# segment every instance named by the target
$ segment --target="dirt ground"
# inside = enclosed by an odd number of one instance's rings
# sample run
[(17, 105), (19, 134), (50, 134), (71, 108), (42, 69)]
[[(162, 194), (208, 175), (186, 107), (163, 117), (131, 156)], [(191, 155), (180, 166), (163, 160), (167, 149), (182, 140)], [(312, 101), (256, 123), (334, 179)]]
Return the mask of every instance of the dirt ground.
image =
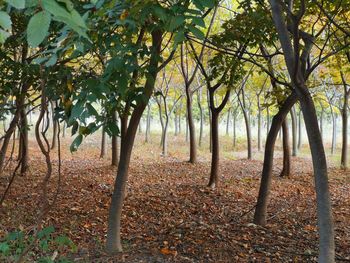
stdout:
[[(268, 224), (264, 227), (251, 224), (259, 185), (259, 180), (262, 164), (260, 160), (243, 160), (244, 152), (228, 159), (224, 153), (220, 165), (220, 185), (214, 191), (206, 187), (209, 178), (210, 162), (208, 150), (200, 150), (198, 164), (188, 164), (186, 141), (174, 138), (171, 139), (169, 157), (161, 156), (158, 142), (154, 139), (152, 144), (145, 144), (141, 138), (138, 139), (131, 164), (127, 195), (124, 205), (122, 220), (122, 237), (124, 245), (124, 252), (112, 257), (104, 254), (104, 244), (106, 236), (108, 209), (116, 171), (110, 165), (110, 158), (99, 159), (98, 139), (92, 138), (87, 140), (78, 152), (71, 155), (67, 149), (70, 141), (63, 141), (62, 182), (57, 202), (50, 212), (45, 224), (54, 226), (57, 232), (66, 235), (72, 239), (79, 249), (67, 256), (77, 262), (315, 262), (317, 258), (317, 248), (318, 242), (314, 186), (311, 163), (309, 159), (292, 157), (292, 177), (279, 179), (278, 174), (281, 168), (281, 158), (277, 155), (270, 203)], [(25, 176), (17, 176), (13, 187), (0, 211), (0, 236), (19, 228), (29, 232), (37, 215), (41, 184), (46, 169), (44, 159), (32, 141), (30, 149), (30, 170)], [(329, 173), (335, 226), (337, 262), (350, 262), (350, 172), (331, 167)], [(0, 178), (0, 189), (2, 193), (8, 182), (8, 172)], [(51, 198), (57, 186), (57, 172), (50, 182)], [(57, 170), (57, 154), (53, 151), (52, 156), (55, 170)]]

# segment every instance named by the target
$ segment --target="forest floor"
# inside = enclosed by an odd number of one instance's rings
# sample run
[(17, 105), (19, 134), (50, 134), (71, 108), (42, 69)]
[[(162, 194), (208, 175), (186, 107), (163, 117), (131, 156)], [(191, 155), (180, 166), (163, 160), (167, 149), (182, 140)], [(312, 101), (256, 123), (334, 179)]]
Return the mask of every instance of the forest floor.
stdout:
[[(62, 149), (62, 183), (56, 204), (49, 213), (45, 224), (54, 226), (58, 234), (67, 235), (77, 246), (77, 251), (67, 256), (77, 262), (315, 262), (317, 258), (318, 235), (317, 234), (314, 183), (310, 159), (294, 157), (292, 161), (292, 176), (288, 178), (278, 178), (282, 160), (278, 154), (275, 162), (269, 213), (268, 224), (264, 227), (251, 224), (257, 195), (262, 164), (261, 160), (244, 160), (245, 152), (238, 153), (228, 159), (229, 154), (225, 152), (220, 163), (220, 185), (214, 191), (205, 186), (208, 182), (210, 167), (210, 156), (207, 149), (200, 150), (198, 164), (188, 164), (187, 159), (186, 142), (178, 138), (171, 138), (169, 142), (169, 156), (165, 157), (160, 155), (158, 139), (153, 138), (153, 144), (143, 144), (142, 137), (138, 139), (132, 160), (127, 194), (122, 215), (122, 235), (124, 252), (113, 257), (104, 254), (104, 244), (106, 236), (108, 209), (115, 177), (115, 169), (111, 168), (109, 159), (99, 159), (99, 138), (88, 138), (79, 151), (71, 155), (68, 150), (69, 142), (64, 140)], [(46, 169), (43, 157), (33, 142), (30, 148), (30, 170), (25, 176), (18, 176), (0, 211), (0, 237), (16, 229), (30, 231), (37, 214), (41, 185)], [(350, 172), (331, 167), (329, 171), (336, 237), (336, 254), (338, 262), (350, 262)], [(51, 199), (57, 186), (57, 172), (50, 182)], [(3, 175), (0, 179), (0, 187), (1, 193), (9, 181)], [(55, 171), (57, 168), (57, 153), (53, 151), (52, 155)]]

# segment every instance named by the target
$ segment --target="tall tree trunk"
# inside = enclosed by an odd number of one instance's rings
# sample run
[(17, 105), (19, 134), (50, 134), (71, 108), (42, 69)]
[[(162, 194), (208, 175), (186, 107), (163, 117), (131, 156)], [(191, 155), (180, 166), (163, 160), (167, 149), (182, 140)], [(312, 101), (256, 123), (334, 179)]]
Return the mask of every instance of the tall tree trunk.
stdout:
[(6, 155), (10, 140), (12, 135), (15, 131), (17, 124), (19, 120), (20, 113), (20, 109), (17, 108), (16, 112), (13, 117), (11, 122), (10, 123), (9, 127), (4, 136), (2, 144), (0, 151), (0, 174), (2, 174), (4, 167)]
[(247, 145), (247, 153), (248, 151), (247, 159), (250, 160), (252, 159), (252, 146), (251, 129), (248, 114), (244, 108), (243, 110), (243, 114), (245, 122), (246, 129)]
[(290, 152), (289, 138), (289, 134), (287, 118), (286, 117), (282, 123), (283, 139), (283, 166), (282, 170), (280, 174), (280, 177), (286, 177), (290, 176), (291, 157)]
[(291, 112), (290, 110), (292, 125), (292, 156), (297, 156), (297, 123), (297, 119), (295, 109), (296, 108), (292, 107)]
[(21, 174), (25, 174), (28, 169), (28, 128), (29, 130), (27, 116), (26, 112), (25, 107), (22, 107), (20, 111), (20, 127), (21, 133), (20, 137), (21, 147), (20, 157), (21, 161)]
[(231, 115), (231, 109), (229, 109), (227, 113), (226, 129), (226, 136), (230, 135), (229, 134), (230, 119)]
[[(118, 166), (119, 157), (118, 142), (118, 136), (115, 134), (113, 134), (112, 137), (111, 148), (112, 146), (112, 156), (111, 165), (114, 166)], [(113, 112), (112, 115), (112, 120), (117, 126), (117, 117), (116, 112)]]
[(100, 158), (104, 158), (105, 157), (107, 152), (106, 143), (106, 136), (105, 127), (103, 127), (101, 137), (101, 143)]
[(51, 109), (51, 116), (53, 128), (53, 133), (52, 138), (51, 149), (55, 149), (56, 145), (56, 143), (58, 127), (57, 128), (58, 123), (55, 119), (55, 107), (54, 102), (50, 101)]
[(348, 107), (349, 95), (350, 89), (348, 90), (346, 81), (343, 73), (341, 70), (341, 76), (344, 89), (344, 95), (342, 111), (342, 141), (341, 162), (341, 166), (343, 169), (347, 169), (348, 157), (347, 140), (348, 142)]
[(301, 149), (302, 143), (302, 112), (300, 109), (298, 119), (298, 147), (297, 147), (299, 151)]
[(334, 230), (332, 213), (328, 181), (327, 164), (321, 134), (318, 125), (316, 112), (312, 98), (306, 87), (301, 87), (298, 95), (300, 102), (304, 118), (312, 156), (315, 179), (316, 196), (317, 206), (317, 213), (319, 232), (320, 243), (319, 254), (319, 262), (334, 262), (335, 253), (334, 234)]
[(218, 113), (214, 112), (212, 112), (211, 119), (211, 124), (212, 144), (212, 152), (211, 167), (210, 178), (208, 186), (212, 188), (214, 188), (218, 185), (219, 163), (219, 139), (218, 132), (219, 134), (218, 127)]
[(264, 160), (260, 186), (259, 191), (256, 207), (254, 215), (254, 223), (262, 226), (266, 225), (267, 213), (267, 208), (269, 200), (271, 181), (272, 178), (273, 160), (275, 143), (280, 129), (282, 124), (291, 108), (297, 101), (297, 96), (294, 91), (285, 101), (279, 110), (277, 114), (273, 117), (271, 126), (268, 133), (266, 141), (264, 156)]
[(201, 104), (201, 89), (198, 89), (197, 92), (197, 96), (198, 96), (197, 100), (198, 106), (200, 113), (200, 123), (199, 140), (199, 147), (201, 147), (202, 146), (203, 136), (204, 121), (204, 117), (203, 108)]
[(162, 141), (162, 154), (163, 156), (167, 156), (168, 154), (167, 135), (169, 119), (167, 115), (165, 121), (164, 126), (164, 130), (162, 136), (163, 136)]
[(150, 106), (148, 103), (147, 108), (147, 119), (146, 126), (145, 141), (146, 143), (150, 142), (150, 133), (151, 121), (151, 117)]
[(192, 94), (189, 89), (189, 87), (186, 87), (186, 100), (187, 110), (188, 130), (190, 146), (190, 157), (189, 162), (192, 163), (196, 163), (197, 161), (197, 153), (196, 144), (195, 127), (192, 112)]
[(159, 117), (160, 122), (161, 126), (161, 137), (160, 146), (164, 145), (163, 144), (163, 136), (165, 128), (164, 122), (163, 119), (162, 107), (161, 102), (157, 100), (158, 107)]
[[(111, 254), (122, 251), (122, 247), (120, 235), (120, 228), (121, 216), (127, 180), (131, 155), (139, 122), (145, 108), (153, 92), (156, 78), (157, 77), (159, 56), (161, 49), (162, 32), (158, 30), (152, 31), (152, 44), (154, 51), (150, 57), (149, 68), (149, 75), (146, 80), (144, 90), (147, 101), (141, 102), (134, 108), (128, 127), (123, 127), (121, 128), (127, 132), (121, 136), (121, 154), (111, 202), (109, 211), (107, 235), (106, 249)], [(122, 126), (127, 123), (122, 122)]]

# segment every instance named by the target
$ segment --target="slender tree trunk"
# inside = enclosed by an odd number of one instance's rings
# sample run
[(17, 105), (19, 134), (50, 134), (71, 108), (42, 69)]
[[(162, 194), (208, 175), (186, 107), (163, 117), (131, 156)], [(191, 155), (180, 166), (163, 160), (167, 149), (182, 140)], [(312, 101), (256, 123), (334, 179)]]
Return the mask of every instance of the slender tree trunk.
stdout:
[(348, 157), (348, 151), (347, 147), (348, 141), (348, 107), (349, 95), (350, 89), (348, 92), (347, 86), (343, 72), (341, 70), (341, 76), (344, 88), (344, 97), (342, 111), (342, 141), (341, 162), (341, 166), (343, 169), (347, 169)]
[(21, 151), (20, 155), (21, 163), (21, 173), (22, 175), (25, 174), (28, 169), (28, 145), (29, 147), (28, 140), (28, 128), (29, 130), (27, 116), (26, 111), (24, 107), (23, 106), (20, 112), (21, 117), (20, 115), (21, 123), (20, 121), (21, 136), (20, 134), (21, 141), (20, 139), (21, 145)]
[(297, 123), (297, 119), (295, 109), (296, 108), (292, 107), (291, 111), (290, 111), (292, 123), (292, 156), (297, 156)]
[(107, 152), (106, 143), (106, 136), (105, 127), (103, 127), (102, 132), (101, 141), (101, 145), (100, 158), (104, 158), (105, 157)]
[(162, 133), (161, 137), (160, 146), (164, 145), (163, 144), (163, 138), (165, 127), (163, 119), (162, 109), (161, 102), (159, 101), (157, 101), (158, 106), (159, 118), (161, 126), (161, 133), (162, 131), (161, 135)]
[(147, 119), (146, 126), (145, 141), (146, 143), (150, 142), (150, 134), (151, 118), (150, 106), (148, 103), (147, 108)]
[(168, 154), (167, 136), (168, 124), (169, 120), (167, 116), (166, 117), (164, 125), (164, 130), (162, 136), (163, 136), (162, 141), (162, 154), (163, 156), (167, 156)]
[(264, 156), (264, 160), (260, 186), (254, 217), (254, 223), (262, 226), (266, 225), (267, 215), (267, 208), (269, 200), (271, 181), (272, 178), (273, 160), (275, 143), (277, 138), (278, 134), (283, 122), (291, 108), (295, 103), (297, 99), (296, 93), (293, 92), (286, 100), (280, 108), (277, 114), (273, 117), (271, 126), (268, 133), (266, 141)]
[[(149, 75), (146, 80), (144, 90), (147, 101), (145, 102), (141, 102), (134, 108), (128, 127), (122, 127), (122, 130), (127, 131), (122, 136), (120, 161), (118, 167), (112, 198), (109, 211), (106, 248), (108, 252), (112, 254), (118, 252), (122, 251), (122, 247), (120, 235), (120, 230), (121, 216), (127, 180), (131, 155), (139, 122), (145, 108), (153, 92), (156, 78), (160, 51), (161, 49), (162, 31), (156, 30), (152, 32), (152, 43), (154, 50), (150, 58), (149, 67)], [(122, 126), (127, 123), (122, 122)]]
[(245, 122), (246, 130), (247, 141), (247, 145), (248, 157), (247, 155), (248, 160), (251, 160), (252, 158), (252, 146), (251, 129), (248, 115), (245, 109), (243, 109), (243, 114)]
[(201, 92), (202, 92), (200, 88), (197, 92), (198, 99), (197, 100), (198, 106), (200, 113), (200, 123), (199, 140), (199, 147), (201, 147), (202, 146), (203, 136), (204, 121), (204, 117), (203, 108), (201, 104)]
[(56, 145), (56, 143), (58, 127), (57, 128), (58, 123), (55, 119), (55, 109), (54, 102), (50, 101), (51, 109), (51, 116), (53, 128), (53, 132), (52, 139), (51, 148), (52, 150), (55, 149)]
[(230, 119), (231, 115), (231, 109), (229, 109), (227, 113), (226, 129), (226, 136), (230, 135), (229, 134)]
[(66, 132), (66, 122), (63, 122), (62, 136), (62, 138), (65, 138)]
[(190, 145), (190, 157), (189, 162), (192, 163), (196, 163), (197, 161), (197, 153), (196, 144), (195, 127), (192, 112), (192, 95), (189, 89), (190, 89), (190, 87), (186, 87), (186, 96), (187, 114), (188, 126), (188, 130)]
[(298, 119), (298, 147), (297, 147), (299, 151), (301, 149), (302, 143), (302, 112), (300, 109)]
[(212, 112), (211, 118), (211, 122), (212, 146), (212, 150), (211, 169), (210, 178), (208, 186), (212, 188), (214, 188), (218, 185), (219, 163), (219, 150), (218, 121), (218, 113), (214, 112)]
[(2, 174), (4, 167), (6, 155), (10, 140), (12, 135), (15, 131), (19, 117), (19, 109), (17, 109), (15, 114), (14, 114), (13, 118), (5, 135), (4, 136), (2, 144), (0, 151), (0, 174)]
[(282, 123), (283, 139), (283, 166), (282, 170), (280, 174), (280, 177), (286, 177), (290, 176), (291, 154), (290, 156), (289, 134), (287, 118), (286, 117)]
[(325, 262), (323, 263), (334, 262), (334, 256), (335, 258), (334, 230), (332, 213), (328, 181), (327, 163), (320, 131), (318, 125), (316, 111), (311, 96), (306, 88), (303, 87), (298, 95), (300, 102), (304, 118), (312, 156), (314, 173), (315, 175), (315, 183), (317, 207), (317, 216), (318, 220), (320, 244), (319, 257), (319, 262)]
[[(114, 134), (112, 136), (111, 148), (112, 146), (112, 156), (111, 165), (114, 166), (118, 166), (119, 157), (118, 143), (118, 136)], [(112, 115), (112, 121), (118, 125), (117, 122), (117, 117), (116, 112), (113, 112)]]

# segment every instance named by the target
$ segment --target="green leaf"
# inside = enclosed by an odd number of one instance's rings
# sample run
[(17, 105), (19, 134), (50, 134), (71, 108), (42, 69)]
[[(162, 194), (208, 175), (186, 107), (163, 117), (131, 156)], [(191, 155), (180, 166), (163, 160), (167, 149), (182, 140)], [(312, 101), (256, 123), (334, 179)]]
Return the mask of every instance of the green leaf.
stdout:
[(202, 31), (195, 27), (190, 25), (189, 28), (190, 32), (198, 38), (198, 39), (203, 40), (205, 37), (204, 33)]
[(18, 9), (23, 9), (25, 6), (25, 0), (4, 0), (12, 6)]
[(81, 134), (77, 136), (72, 143), (70, 147), (70, 151), (73, 152), (77, 151), (78, 148), (81, 144), (83, 140), (83, 134), (82, 136)]
[(38, 238), (40, 239), (44, 237), (49, 237), (55, 230), (53, 226), (49, 226), (44, 228), (39, 232), (38, 233)]
[(7, 242), (3, 242), (1, 243), (0, 244), (0, 252), (4, 254), (8, 252), (10, 249), (9, 244), (8, 246)]
[(198, 26), (205, 28), (205, 23), (203, 19), (204, 18), (198, 17), (193, 17), (192, 19), (192, 23)]
[(185, 35), (183, 30), (179, 30), (176, 34), (174, 38), (174, 46), (176, 46), (181, 43), (185, 40)]
[(48, 30), (50, 25), (51, 20), (51, 16), (48, 12), (44, 11), (41, 11), (33, 16), (30, 20), (28, 24), (27, 31), (27, 40), (29, 45), (33, 47), (37, 47), (45, 38), (48, 34)]
[(6, 12), (2, 11), (0, 11), (0, 25), (3, 29), (7, 30), (11, 30), (11, 28), (12, 22), (10, 17)]
[(11, 34), (1, 29), (0, 30), (0, 43), (4, 43), (6, 40), (10, 35)]

